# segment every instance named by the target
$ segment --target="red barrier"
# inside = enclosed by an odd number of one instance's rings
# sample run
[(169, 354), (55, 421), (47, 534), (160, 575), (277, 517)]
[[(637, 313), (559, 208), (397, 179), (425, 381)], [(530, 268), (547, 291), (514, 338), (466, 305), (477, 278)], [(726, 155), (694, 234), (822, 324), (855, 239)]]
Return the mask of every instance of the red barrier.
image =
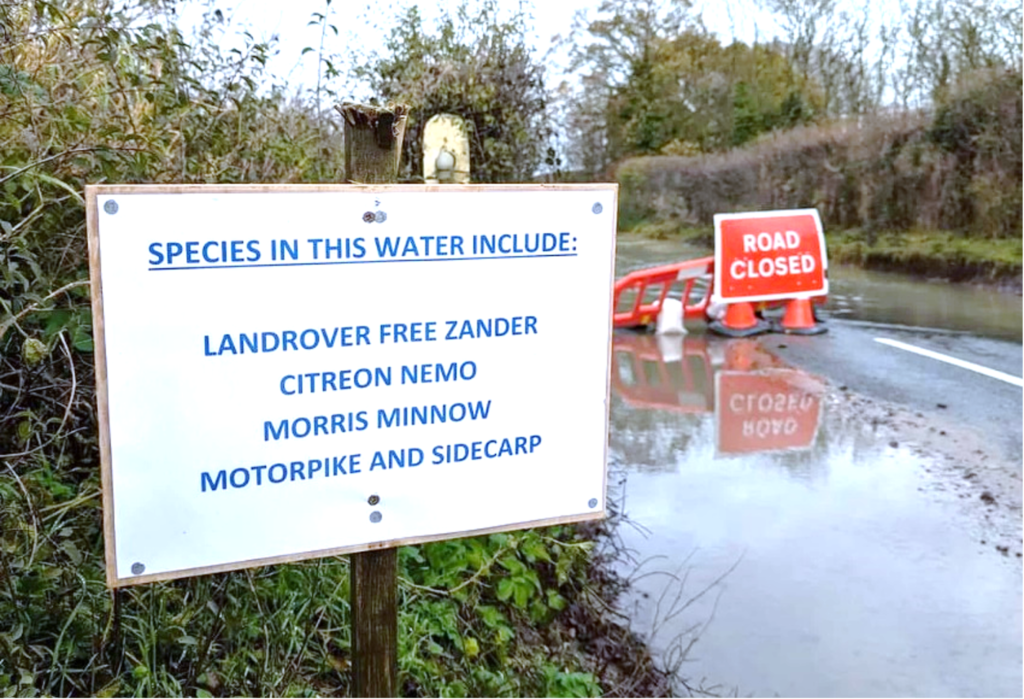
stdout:
[(634, 271), (617, 281), (614, 288), (613, 325), (620, 328), (649, 325), (655, 322), (671, 289), (678, 285), (680, 298), (683, 303), (683, 319), (705, 319), (714, 281), (714, 257), (707, 257), (672, 264)]

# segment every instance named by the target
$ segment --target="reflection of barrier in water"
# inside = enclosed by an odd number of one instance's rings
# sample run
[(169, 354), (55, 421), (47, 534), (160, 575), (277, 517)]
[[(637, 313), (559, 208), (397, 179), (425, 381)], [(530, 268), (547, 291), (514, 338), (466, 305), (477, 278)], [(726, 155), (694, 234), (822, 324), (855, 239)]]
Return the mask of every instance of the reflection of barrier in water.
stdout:
[(695, 414), (715, 411), (716, 447), (720, 455), (809, 449), (815, 443), (821, 416), (821, 397), (824, 391), (823, 380), (792, 367), (751, 339), (711, 341), (705, 336), (667, 337), (617, 332), (613, 339), (612, 366), (612, 387), (632, 407)]
[(736, 372), (751, 372), (769, 369), (792, 369), (791, 365), (763, 347), (759, 342), (749, 339), (738, 339), (721, 343), (724, 348), (724, 358), (722, 370)]
[(616, 393), (634, 407), (659, 409), (685, 413), (704, 413), (713, 410), (713, 371), (705, 337), (667, 337), (628, 333), (616, 333), (613, 338), (611, 380)]

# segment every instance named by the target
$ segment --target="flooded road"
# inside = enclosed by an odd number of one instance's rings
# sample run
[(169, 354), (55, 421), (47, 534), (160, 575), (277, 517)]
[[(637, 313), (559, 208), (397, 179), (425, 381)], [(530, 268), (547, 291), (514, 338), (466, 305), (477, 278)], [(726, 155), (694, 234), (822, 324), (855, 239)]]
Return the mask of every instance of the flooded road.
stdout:
[[(844, 320), (882, 325), (890, 324), (958, 333), (968, 333), (1020, 343), (1022, 338), (1022, 299), (1020, 295), (964, 285), (955, 285), (940, 281), (924, 281), (895, 274), (870, 271), (851, 267), (832, 265), (829, 270), (830, 292), (828, 310), (831, 317)], [(641, 267), (712, 255), (712, 250), (695, 248), (677, 240), (649, 240), (620, 233), (617, 243), (617, 277)]]
[[(970, 331), (963, 339), (1020, 376), (1020, 297), (956, 288), (832, 268), (830, 335), (803, 339), (774, 335), (752, 340), (726, 340), (693, 332), (685, 337), (663, 338), (627, 332), (616, 333), (613, 350), (611, 462), (623, 521), (616, 531), (634, 559), (619, 571), (634, 582), (622, 606), (664, 664), (677, 670), (691, 688), (758, 696), (1021, 696), (1022, 687), (1022, 607), (1019, 460), (980, 431), (977, 444), (961, 434), (948, 413), (955, 397), (926, 407), (858, 395), (856, 381), (836, 380), (834, 363), (866, 363), (873, 389), (885, 394), (886, 372), (908, 373), (909, 369), (862, 355), (884, 349), (870, 340), (881, 330), (939, 343), (951, 331)], [(618, 272), (696, 255), (671, 242), (622, 240)], [(1021, 390), (964, 374), (950, 374), (951, 386), (973, 386), (1011, 414), (1002, 418), (1020, 426)], [(921, 294), (910, 316), (899, 300)], [(853, 347), (854, 358), (841, 354), (839, 346)], [(1003, 491), (990, 485), (1002, 477)]]

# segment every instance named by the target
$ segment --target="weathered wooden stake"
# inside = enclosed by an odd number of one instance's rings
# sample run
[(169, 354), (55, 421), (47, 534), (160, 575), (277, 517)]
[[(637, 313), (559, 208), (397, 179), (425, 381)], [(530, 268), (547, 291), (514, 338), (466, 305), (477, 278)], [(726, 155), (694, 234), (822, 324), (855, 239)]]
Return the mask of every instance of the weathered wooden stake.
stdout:
[(350, 555), (353, 670), (353, 695), (357, 697), (397, 697), (397, 549), (389, 548)]
[(394, 183), (397, 178), (397, 171), (400, 162), (408, 109), (405, 105), (392, 105), (381, 107), (349, 103), (345, 103), (337, 108), (344, 118), (344, 149), (346, 176), (347, 181), (353, 183), (381, 184)]
[[(398, 697), (397, 674), (397, 550), (391, 547), (350, 555), (350, 577), (352, 621), (352, 638), (353, 692), (356, 697)], [(344, 118), (344, 137), (345, 175), (348, 182), (363, 184), (382, 184), (395, 182), (401, 156), (407, 112), (405, 105), (382, 107), (345, 103), (337, 108)]]

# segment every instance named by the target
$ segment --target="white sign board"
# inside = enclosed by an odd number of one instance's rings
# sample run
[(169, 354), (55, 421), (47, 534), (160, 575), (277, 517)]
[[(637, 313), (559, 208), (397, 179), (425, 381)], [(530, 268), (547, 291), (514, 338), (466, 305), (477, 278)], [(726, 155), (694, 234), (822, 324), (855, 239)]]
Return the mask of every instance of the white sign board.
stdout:
[(604, 517), (616, 186), (580, 186), (92, 186), (87, 189), (103, 469), (108, 583), (116, 586), (474, 534)]

